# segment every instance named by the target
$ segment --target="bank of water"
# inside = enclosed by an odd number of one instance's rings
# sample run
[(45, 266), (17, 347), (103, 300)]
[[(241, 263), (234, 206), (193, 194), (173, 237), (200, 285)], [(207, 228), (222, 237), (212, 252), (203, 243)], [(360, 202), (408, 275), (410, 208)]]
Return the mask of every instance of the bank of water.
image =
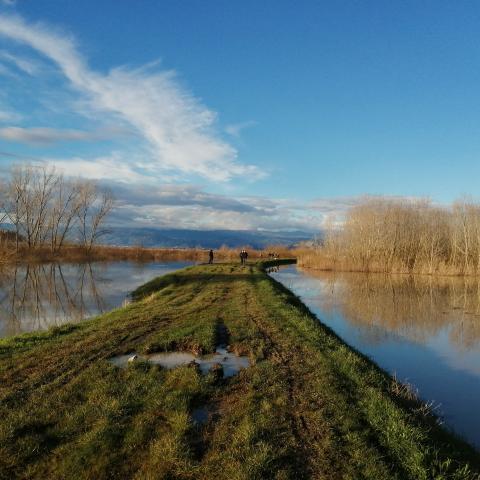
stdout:
[(432, 402), (446, 424), (480, 448), (480, 346), (480, 279), (420, 277), (323, 272), (314, 272), (291, 266), (282, 268), (277, 272), (272, 272), (272, 276), (292, 291), (327, 325), (343, 339), (403, 382), (407, 382), (417, 389), (421, 398)]
[(118, 307), (128, 300), (128, 294), (138, 286), (154, 278), (194, 264), (186, 261), (179, 262), (140, 263), (124, 261), (120, 262), (100, 262), (77, 264), (66, 264), (56, 263), (10, 266), (4, 266), (0, 271), (0, 338), (33, 331), (45, 330), (53, 326), (59, 326), (69, 322), (78, 322)]

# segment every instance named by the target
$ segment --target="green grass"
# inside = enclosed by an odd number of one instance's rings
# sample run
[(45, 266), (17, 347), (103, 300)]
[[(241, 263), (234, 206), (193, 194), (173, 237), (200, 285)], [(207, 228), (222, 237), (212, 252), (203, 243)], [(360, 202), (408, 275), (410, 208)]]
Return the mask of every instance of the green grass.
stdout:
[[(269, 479), (325, 478), (332, 479), (479, 479), (479, 456), (470, 446), (437, 425), (436, 419), (381, 369), (349, 347), (318, 321), (296, 297), (265, 274), (262, 265), (217, 264), (193, 267), (151, 281), (134, 292), (135, 303), (84, 323), (0, 341), (0, 478), (79, 479)], [(222, 380), (212, 374), (203, 377), (195, 368), (183, 367), (168, 371), (141, 361), (119, 370), (106, 360), (116, 354), (184, 349), (196, 352), (213, 352), (221, 325), (228, 329), (230, 346), (236, 351), (248, 355), (253, 365), (235, 377)], [(195, 409), (207, 404), (213, 413), (206, 425), (198, 426), (191, 417)]]

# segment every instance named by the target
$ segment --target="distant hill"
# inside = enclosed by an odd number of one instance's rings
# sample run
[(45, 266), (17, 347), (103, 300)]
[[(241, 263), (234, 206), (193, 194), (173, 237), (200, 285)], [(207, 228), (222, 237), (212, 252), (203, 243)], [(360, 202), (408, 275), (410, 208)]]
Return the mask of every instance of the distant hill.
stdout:
[[(291, 247), (301, 242), (306, 242), (322, 238), (322, 232), (315, 234), (311, 232), (301, 231), (282, 232), (270, 231), (217, 230), (160, 229), (154, 228), (114, 227), (109, 229), (109, 233), (100, 239), (100, 243), (105, 244), (123, 246), (141, 245), (145, 247), (214, 248), (218, 248), (224, 245), (234, 248), (248, 245), (254, 248), (263, 248), (268, 245), (279, 244)], [(6, 224), (0, 224), (0, 230), (7, 231), (13, 231), (13, 226)]]
[(279, 244), (290, 246), (313, 239), (314, 233), (300, 231), (284, 232), (262, 231), (216, 230), (157, 229), (153, 228), (117, 228), (110, 229), (110, 233), (102, 238), (101, 243), (126, 246), (131, 245), (141, 245), (145, 247), (176, 247), (191, 248), (195, 247), (206, 248), (218, 248), (225, 245), (233, 248), (248, 245), (254, 248), (263, 248), (268, 245)]

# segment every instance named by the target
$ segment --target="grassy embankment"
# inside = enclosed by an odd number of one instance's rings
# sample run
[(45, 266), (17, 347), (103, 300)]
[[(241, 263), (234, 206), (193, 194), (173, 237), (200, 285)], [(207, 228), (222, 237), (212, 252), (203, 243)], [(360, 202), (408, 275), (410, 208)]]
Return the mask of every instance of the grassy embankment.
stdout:
[[(405, 390), (368, 360), (347, 346), (322, 324), (292, 294), (268, 277), (260, 265), (219, 264), (193, 267), (156, 279), (137, 290), (133, 304), (84, 323), (0, 341), (0, 478), (86, 478), (285, 479), (314, 478), (387, 479), (457, 479), (478, 478), (479, 459), (472, 449), (436, 425), (435, 419)], [(203, 377), (197, 369), (186, 366), (167, 371), (140, 361), (120, 370), (106, 360), (114, 354), (179, 349), (212, 352), (226, 326), (233, 351), (249, 355), (253, 365), (229, 380), (210, 374)], [(212, 412), (206, 425), (196, 425), (191, 416), (195, 408), (207, 404)]]

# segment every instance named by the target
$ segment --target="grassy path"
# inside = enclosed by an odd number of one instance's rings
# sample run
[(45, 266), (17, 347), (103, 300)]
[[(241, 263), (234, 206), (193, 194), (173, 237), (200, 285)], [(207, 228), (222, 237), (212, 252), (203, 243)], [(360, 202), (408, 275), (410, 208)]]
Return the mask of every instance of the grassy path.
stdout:
[[(135, 303), (84, 323), (0, 341), (0, 478), (84, 479), (268, 479), (326, 478), (331, 479), (479, 479), (480, 464), (477, 452), (442, 429), (416, 400), (373, 364), (347, 346), (317, 320), (294, 296), (266, 275), (260, 265), (219, 264), (193, 267), (154, 280), (135, 291)], [(122, 370), (106, 360), (113, 355), (134, 352), (145, 353), (176, 350), (209, 353), (226, 335), (233, 351), (249, 356), (252, 365), (237, 376), (223, 380), (213, 373), (204, 376), (195, 368), (186, 366), (168, 370), (140, 361)], [(191, 418), (196, 408), (206, 406), (210, 410), (209, 420), (201, 426)]]

